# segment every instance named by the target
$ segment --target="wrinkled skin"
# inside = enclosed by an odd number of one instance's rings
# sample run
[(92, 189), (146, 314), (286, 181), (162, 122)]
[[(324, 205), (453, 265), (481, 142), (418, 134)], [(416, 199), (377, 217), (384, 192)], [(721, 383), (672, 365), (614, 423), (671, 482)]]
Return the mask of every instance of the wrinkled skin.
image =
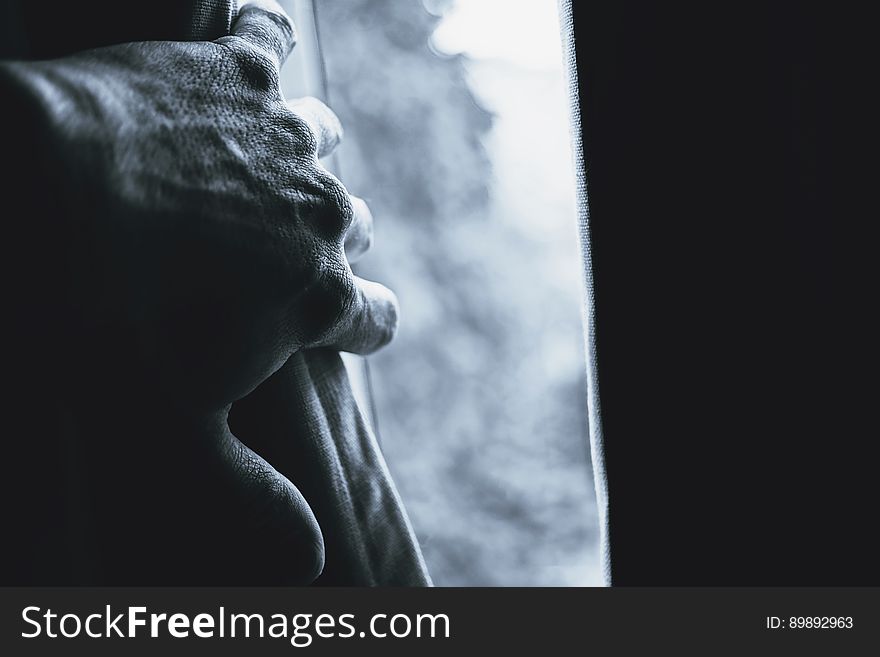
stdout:
[[(71, 380), (69, 398), (79, 465), (71, 478), (90, 512), (64, 522), (76, 524), (80, 551), (91, 556), (91, 565), (74, 567), (88, 583), (140, 583), (154, 571), (167, 583), (309, 583), (321, 571), (324, 550), (320, 528), (296, 487), (232, 435), (225, 421), (231, 404), (252, 392), (298, 350), (319, 346), (368, 354), (392, 339), (397, 323), (396, 298), (386, 287), (354, 277), (348, 262), (369, 247), (372, 229), (369, 210), (318, 163), (341, 139), (341, 128), (332, 112), (315, 99), (284, 100), (279, 91), (278, 68), (294, 45), (293, 27), (274, 2), (246, 3), (233, 25), (232, 35), (213, 42), (145, 42), (101, 48), (57, 60), (3, 64), (5, 75), (26, 95), (39, 116), (45, 165), (61, 210), (66, 261), (64, 339), (68, 371), (90, 371), (88, 387)], [(154, 570), (129, 562), (135, 554), (152, 555)]]

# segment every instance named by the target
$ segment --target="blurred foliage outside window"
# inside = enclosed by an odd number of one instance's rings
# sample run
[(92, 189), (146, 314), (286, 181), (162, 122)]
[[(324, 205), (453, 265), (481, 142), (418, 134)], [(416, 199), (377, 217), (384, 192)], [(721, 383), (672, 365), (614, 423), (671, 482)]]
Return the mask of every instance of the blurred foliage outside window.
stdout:
[[(597, 522), (589, 458), (574, 188), (568, 129), (567, 96), (558, 41), (555, 0), (497, 1), (334, 0), (314, 3), (328, 80), (328, 101), (347, 130), (339, 155), (342, 179), (351, 192), (366, 199), (376, 219), (375, 248), (356, 268), (358, 274), (391, 286), (401, 299), (401, 325), (397, 340), (370, 360), (379, 433), (386, 456), (437, 585), (599, 585)], [(464, 53), (441, 52), (439, 45), (463, 42)]]

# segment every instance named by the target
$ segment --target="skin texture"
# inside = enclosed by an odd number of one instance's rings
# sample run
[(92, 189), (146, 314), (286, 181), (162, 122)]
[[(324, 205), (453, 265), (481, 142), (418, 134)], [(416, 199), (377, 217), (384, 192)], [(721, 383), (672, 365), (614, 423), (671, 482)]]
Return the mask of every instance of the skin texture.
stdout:
[(27, 108), (39, 136), (31, 152), (51, 198), (50, 214), (58, 228), (49, 249), (60, 265), (48, 274), (53, 323), (42, 359), (59, 367), (57, 413), (66, 429), (54, 430), (66, 444), (40, 447), (61, 456), (64, 483), (49, 471), (37, 479), (34, 510), (57, 519), (59, 551), (80, 554), (76, 563), (58, 566), (53, 582), (126, 583), (309, 583), (322, 571), (324, 555), (323, 535), (308, 504), (295, 486), (230, 432), (226, 418), (232, 404), (250, 394), (299, 350), (322, 347), (367, 354), (387, 344), (397, 328), (397, 302), (391, 290), (353, 276), (349, 261), (365, 252), (373, 238), (370, 210), (318, 163), (343, 137), (334, 113), (316, 99), (284, 100), (279, 91), (278, 69), (295, 44), (292, 22), (274, 2), (251, 2), (241, 8), (230, 35), (215, 42), (142, 42), (96, 49), (52, 61), (2, 63), (4, 81)]

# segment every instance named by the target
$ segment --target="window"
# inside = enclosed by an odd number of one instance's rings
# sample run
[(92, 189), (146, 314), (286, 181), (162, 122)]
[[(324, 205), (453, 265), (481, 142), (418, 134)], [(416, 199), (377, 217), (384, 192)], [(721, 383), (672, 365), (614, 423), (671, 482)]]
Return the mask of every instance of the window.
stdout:
[(389, 464), (421, 544), (434, 581), (439, 585), (601, 585), (598, 551), (598, 524), (589, 461), (578, 245), (567, 101), (556, 2), (485, 0), (390, 2), (369, 0), (323, 3), (298, 0), (283, 3), (297, 22), (301, 40), (283, 75), (287, 95), (321, 95), (341, 118), (347, 137), (328, 167), (337, 172), (351, 192), (367, 199), (376, 220), (375, 246), (355, 270), (396, 290), (402, 304), (401, 327), (395, 343), (370, 359), (371, 385), (358, 358), (348, 360), (365, 412), (371, 413)]

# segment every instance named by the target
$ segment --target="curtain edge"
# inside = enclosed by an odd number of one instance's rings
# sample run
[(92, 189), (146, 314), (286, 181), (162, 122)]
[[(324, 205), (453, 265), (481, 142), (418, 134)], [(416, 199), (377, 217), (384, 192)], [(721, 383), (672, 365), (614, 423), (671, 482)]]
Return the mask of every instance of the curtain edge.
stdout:
[(609, 502), (604, 450), (604, 441), (598, 383), (596, 344), (595, 302), (590, 235), (590, 217), (582, 133), (572, 0), (558, 0), (559, 13), (565, 70), (569, 92), (570, 132), (576, 186), (579, 244), (583, 267), (582, 286), (583, 297), (582, 318), (584, 328), (589, 435), (596, 499), (598, 508), (601, 568), (606, 586), (612, 586), (609, 532)]

